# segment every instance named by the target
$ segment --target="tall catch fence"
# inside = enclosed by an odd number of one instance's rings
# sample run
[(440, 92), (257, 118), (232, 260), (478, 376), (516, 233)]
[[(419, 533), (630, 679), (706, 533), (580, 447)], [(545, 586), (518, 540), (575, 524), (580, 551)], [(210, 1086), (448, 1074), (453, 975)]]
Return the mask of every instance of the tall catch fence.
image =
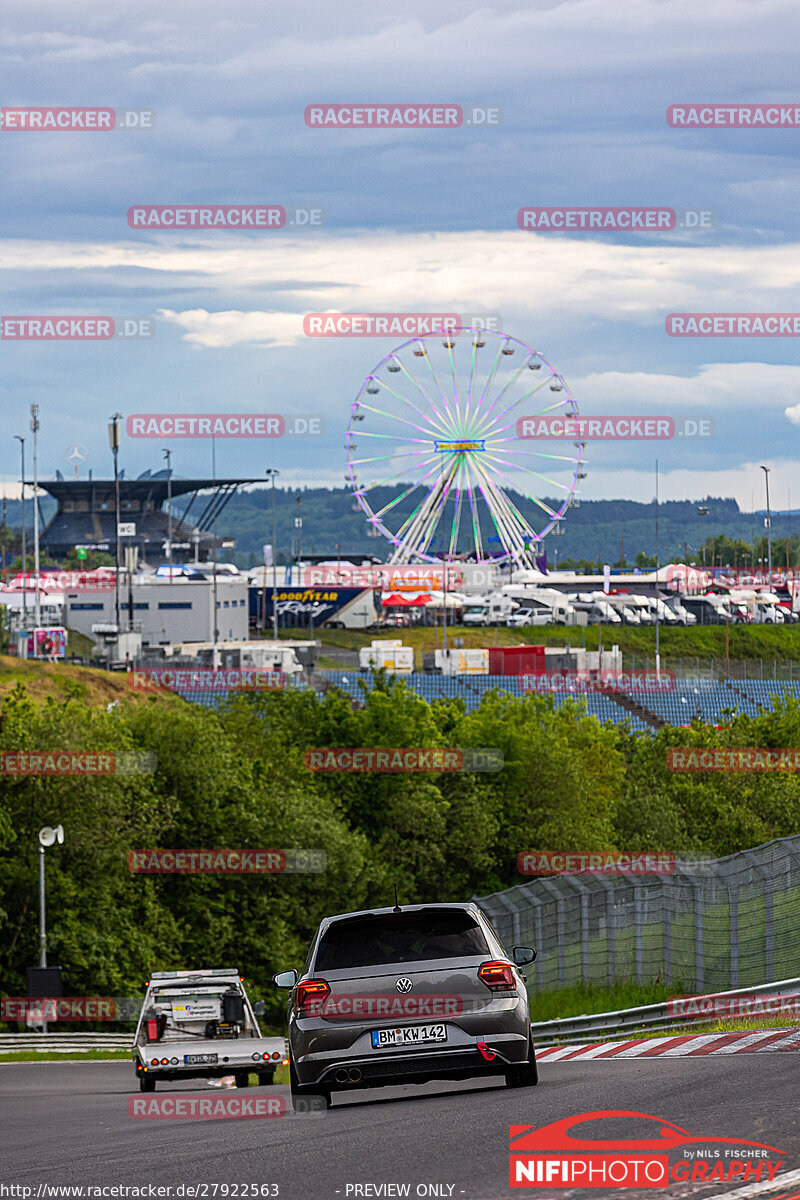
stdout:
[(800, 837), (779, 839), (724, 858), (677, 862), (669, 875), (628, 877), (585, 873), (541, 878), (483, 897), (474, 897), (509, 950), (514, 945), (530, 945), (537, 948), (537, 960), (528, 970), (528, 978), (542, 992), (580, 983), (606, 986), (622, 980), (673, 983), (689, 991), (704, 992), (748, 987), (800, 975)]

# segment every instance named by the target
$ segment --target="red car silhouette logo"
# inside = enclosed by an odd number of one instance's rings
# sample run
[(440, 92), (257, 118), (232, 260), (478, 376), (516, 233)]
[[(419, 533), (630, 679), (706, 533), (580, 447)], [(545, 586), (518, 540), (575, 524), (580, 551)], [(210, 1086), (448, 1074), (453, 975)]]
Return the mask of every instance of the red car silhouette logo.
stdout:
[[(510, 1125), (510, 1185), (514, 1187), (668, 1187), (671, 1182), (699, 1182), (772, 1180), (783, 1163), (770, 1161), (770, 1154), (781, 1159), (784, 1152), (773, 1146), (738, 1138), (694, 1135), (676, 1124), (641, 1112), (626, 1110), (600, 1110), (565, 1118), (542, 1127)], [(607, 1118), (629, 1118), (647, 1123), (640, 1138), (591, 1138), (574, 1134), (572, 1130)], [(712, 1145), (715, 1151), (699, 1151), (691, 1159), (674, 1153), (687, 1146)], [(745, 1147), (765, 1152), (760, 1156), (735, 1154), (732, 1147)], [(670, 1151), (677, 1160), (670, 1164)]]

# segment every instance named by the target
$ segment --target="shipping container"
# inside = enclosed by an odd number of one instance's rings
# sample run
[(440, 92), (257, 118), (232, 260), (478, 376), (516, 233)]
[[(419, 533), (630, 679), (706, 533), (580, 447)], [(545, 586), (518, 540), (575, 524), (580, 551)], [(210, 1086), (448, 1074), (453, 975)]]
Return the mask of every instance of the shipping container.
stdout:
[(545, 646), (522, 645), (520, 646), (495, 647), (489, 648), (489, 675), (514, 676), (529, 674), (542, 674), (545, 670)]

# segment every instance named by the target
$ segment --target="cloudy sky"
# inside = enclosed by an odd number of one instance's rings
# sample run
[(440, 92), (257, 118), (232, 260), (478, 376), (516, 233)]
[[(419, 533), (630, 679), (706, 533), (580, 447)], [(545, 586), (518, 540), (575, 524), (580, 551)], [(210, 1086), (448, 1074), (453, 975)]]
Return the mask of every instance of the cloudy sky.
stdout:
[[(41, 474), (73, 471), (64, 455), (77, 441), (97, 477), (110, 473), (106, 423), (110, 413), (312, 413), (324, 416), (326, 434), (308, 441), (216, 440), (216, 474), (255, 477), (274, 465), (286, 484), (342, 484), (343, 440), (352, 401), (366, 374), (400, 338), (307, 338), (302, 317), (309, 312), (448, 312), (499, 315), (505, 331), (540, 349), (564, 376), (584, 413), (713, 418), (713, 436), (704, 439), (590, 444), (583, 498), (652, 498), (655, 457), (660, 461), (662, 499), (734, 496), (745, 510), (763, 504), (762, 462), (770, 466), (773, 507), (787, 507), (800, 435), (800, 368), (795, 337), (669, 338), (664, 321), (669, 312), (800, 312), (797, 207), (800, 129), (670, 129), (665, 109), (678, 103), (795, 103), (800, 12), (789, 2), (650, 0), (495, 3), (352, 0), (296, 6), (241, 0), (141, 0), (134, 6), (97, 0), (5, 2), (0, 22), (3, 106), (95, 106), (156, 111), (155, 129), (100, 132), (1, 130), (3, 316), (84, 315), (155, 319), (153, 338), (91, 343), (2, 340), (1, 473), (14, 477), (32, 402), (39, 403)], [(534, 232), (516, 227), (521, 206), (634, 206), (713, 212), (712, 227), (664, 232)], [(303, 119), (308, 104), (424, 103), (502, 110), (502, 122), (449, 129), (313, 129)], [(325, 211), (322, 227), (251, 231), (129, 228), (130, 206), (256, 204)], [(210, 441), (124, 439), (120, 459), (129, 476), (161, 466), (162, 447), (171, 446), (177, 475), (209, 474)]]

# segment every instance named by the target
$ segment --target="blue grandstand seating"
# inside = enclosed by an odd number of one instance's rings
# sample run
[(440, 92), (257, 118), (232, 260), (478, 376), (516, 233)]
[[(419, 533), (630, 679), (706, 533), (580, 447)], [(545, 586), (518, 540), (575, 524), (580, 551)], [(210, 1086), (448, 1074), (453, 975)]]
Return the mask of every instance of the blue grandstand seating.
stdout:
[[(695, 679), (676, 679), (674, 690), (661, 692), (649, 691), (632, 693), (644, 708), (672, 726), (688, 726), (695, 719), (718, 725), (726, 722), (734, 712), (754, 716), (773, 707), (773, 697), (787, 695), (800, 698), (800, 681), (715, 681)], [(486, 692), (496, 689), (518, 697), (526, 693), (520, 676), (477, 675), (454, 677), (421, 673), (400, 676), (407, 686), (429, 703), (442, 699), (460, 698), (468, 711), (476, 710)], [(603, 722), (628, 722), (632, 731), (651, 732), (652, 726), (628, 710), (611, 696), (603, 693), (590, 693), (579, 698), (588, 714)], [(370, 687), (371, 674), (356, 670), (323, 672), (327, 685), (341, 689), (357, 701), (363, 699), (363, 686)], [(187, 701), (217, 708), (226, 698), (226, 694), (202, 689), (188, 689), (179, 693)], [(290, 679), (290, 686), (304, 688), (309, 686), (303, 677)], [(558, 692), (553, 698), (559, 708), (571, 698)]]

